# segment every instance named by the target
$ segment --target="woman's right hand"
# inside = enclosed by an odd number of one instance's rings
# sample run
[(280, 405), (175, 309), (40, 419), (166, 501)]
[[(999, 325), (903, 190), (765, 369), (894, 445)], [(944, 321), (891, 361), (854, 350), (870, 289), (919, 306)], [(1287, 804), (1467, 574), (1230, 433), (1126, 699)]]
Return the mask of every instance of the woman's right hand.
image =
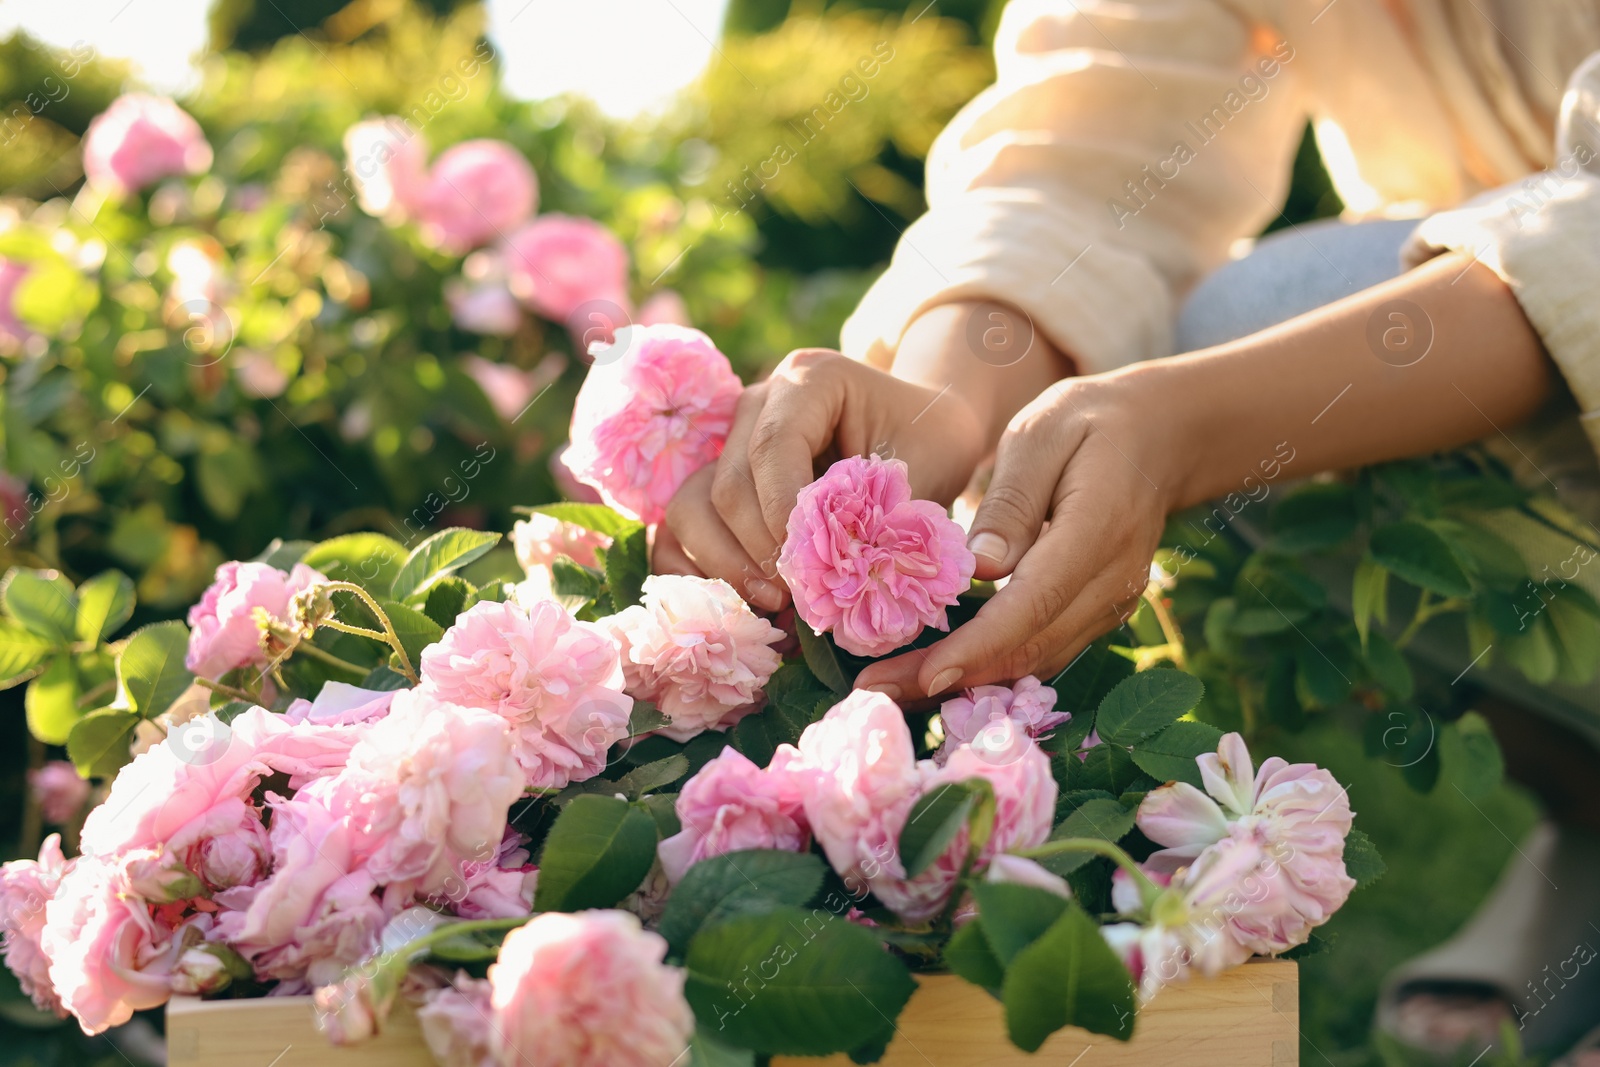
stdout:
[(802, 349), (788, 355), (767, 380), (744, 390), (721, 458), (689, 478), (668, 505), (665, 531), (658, 531), (653, 554), (656, 571), (699, 574), (726, 580), (754, 605), (773, 612), (787, 605), (790, 596), (777, 575), (776, 560), (797, 495), (828, 464), (839, 457), (877, 453), (907, 462), (913, 495), (948, 505), (964, 489), (989, 446), (984, 422), (955, 387), (936, 388), (900, 379), (827, 349)]

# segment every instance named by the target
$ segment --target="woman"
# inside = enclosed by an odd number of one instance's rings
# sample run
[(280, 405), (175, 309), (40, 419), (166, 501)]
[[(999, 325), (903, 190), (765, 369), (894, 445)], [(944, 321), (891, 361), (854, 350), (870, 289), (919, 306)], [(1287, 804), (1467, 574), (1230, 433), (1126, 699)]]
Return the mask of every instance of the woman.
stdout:
[[(995, 471), (970, 530), (980, 578), (1010, 580), (974, 620), (930, 648), (870, 666), (856, 683), (908, 700), (1062, 667), (1136, 602), (1168, 514), (1239, 489), (1264, 461), (1290, 453), (1289, 478), (1447, 449), (1485, 438), (1590, 523), (1600, 519), (1600, 300), (1600, 127), (1599, 0), (1012, 0), (997, 34), (997, 83), (967, 105), (928, 157), (928, 213), (905, 232), (892, 262), (843, 329), (843, 352), (798, 351), (744, 397), (722, 461), (689, 481), (674, 501), (656, 563), (724, 577), (769, 609), (787, 602), (772, 565), (790, 507), (820, 456), (880, 451), (906, 459), (917, 494), (950, 502), (992, 453)], [(1438, 1051), (1492, 1041), (1503, 1019), (1521, 1022), (1526, 1045), (1559, 1049), (1600, 1020), (1600, 967), (1581, 969), (1570, 990), (1535, 1012), (1530, 982), (1600, 916), (1600, 817), (1570, 802), (1512, 866), (1480, 918), (1449, 947), (1407, 967), (1387, 988), (1379, 1023), (1409, 1043)], [(1230, 249), (1279, 215), (1299, 134), (1310, 117), (1342, 198), (1355, 212), (1423, 220), (1291, 229), (1230, 264)], [(1600, 692), (1531, 697), (1553, 725), (1520, 727), (1507, 758), (1537, 757), (1572, 727), (1600, 740)], [(1532, 565), (1571, 550), (1509, 530)], [(1565, 745), (1575, 775), (1539, 768), (1551, 791), (1594, 764)]]

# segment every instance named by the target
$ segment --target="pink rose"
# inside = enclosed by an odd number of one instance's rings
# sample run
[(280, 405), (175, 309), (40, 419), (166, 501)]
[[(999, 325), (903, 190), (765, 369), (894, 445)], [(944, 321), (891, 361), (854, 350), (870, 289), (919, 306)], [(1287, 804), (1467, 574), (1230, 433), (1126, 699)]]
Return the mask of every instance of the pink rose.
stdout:
[(968, 586), (976, 563), (960, 527), (935, 503), (912, 499), (905, 463), (873, 457), (848, 457), (833, 464), (823, 476), (801, 491), (790, 517), (777, 568), (792, 591), (798, 616), (819, 633), (831, 630), (838, 645), (854, 655), (877, 657), (909, 643), (927, 626), (948, 630), (946, 610)]
[[(523, 311), (504, 281), (496, 278), (472, 279), (464, 277), (446, 281), (443, 291), (447, 307), (456, 326), (464, 331), (490, 336), (512, 336), (521, 327)], [(495, 395), (485, 386), (492, 399)], [(502, 411), (502, 417), (510, 418)]]
[(525, 609), (514, 604), (481, 602), (460, 615), (441, 640), (422, 652), (422, 690), (436, 700), (494, 712), (510, 724), (516, 753), (532, 789), (561, 788), (571, 782), (586, 780), (604, 769), (608, 748), (627, 736), (633, 701), (623, 693), (623, 676), (615, 640), (598, 625), (576, 621), (553, 601), (540, 601)]
[(18, 317), (14, 305), (16, 291), (30, 270), (28, 264), (0, 257), (0, 340), (21, 344), (33, 333)]
[(67, 761), (55, 760), (27, 773), (29, 786), (46, 822), (56, 825), (64, 825), (72, 821), (82, 809), (89, 797), (91, 785), (78, 774), (74, 766)]
[(491, 983), (487, 980), (473, 978), (464, 972), (458, 972), (452, 984), (427, 991), (416, 1011), (424, 1040), (438, 1067), (498, 1067), (499, 1062), (490, 1047), (491, 1017)]
[(597, 489), (607, 505), (650, 524), (663, 520), (667, 503), (689, 476), (721, 455), (742, 386), (727, 359), (701, 332), (677, 326), (629, 327), (618, 332), (615, 344), (598, 352), (576, 399), (571, 424), (571, 443), (563, 459), (579, 480)]
[(555, 560), (563, 556), (582, 566), (594, 568), (600, 566), (597, 550), (609, 548), (612, 542), (610, 537), (544, 514), (536, 513), (514, 523), (512, 538), (516, 559), (530, 578), (540, 573), (547, 578), (551, 576), (551, 567)]
[(602, 499), (599, 493), (592, 487), (579, 481), (566, 462), (566, 456), (571, 447), (569, 443), (560, 447), (551, 457), (548, 465), (553, 479), (562, 498), (569, 501), (580, 503), (601, 503)]
[[(1050, 837), (1058, 788), (1050, 767), (1050, 760), (1022, 727), (1007, 718), (986, 728), (972, 744), (956, 747), (943, 767), (928, 773), (923, 792), (933, 792), (944, 784), (972, 778), (985, 778), (993, 789), (996, 801), (996, 817), (990, 838), (977, 857), (975, 867), (981, 871), (997, 853), (1026, 850), (1042, 844)], [(964, 829), (952, 843), (951, 856), (957, 865), (967, 849), (967, 835)]]
[(523, 795), (525, 779), (516, 758), (505, 719), (487, 711), (443, 703), (423, 690), (397, 692), (389, 716), (369, 726), (351, 751), (346, 768), (327, 782), (325, 794), (331, 811), (360, 829), (356, 847), (371, 875), (392, 892), (428, 896), (461, 885), (466, 865), (494, 860), (504, 837), (509, 806)]
[(503, 141), (484, 139), (462, 142), (444, 151), (432, 164), (413, 211), (425, 243), (453, 255), (462, 254), (521, 224), (533, 212), (537, 198), (537, 179), (531, 166), (517, 150)]
[(639, 309), (638, 324), (646, 326), (661, 324), (688, 326), (692, 325), (687, 307), (682, 296), (674, 290), (666, 289), (657, 292), (647, 299)]
[(212, 164), (212, 151), (197, 122), (170, 99), (143, 93), (128, 93), (121, 96), (91, 122), (83, 138), (83, 166), (88, 183), (107, 195), (122, 196), (135, 192), (163, 178), (174, 175), (204, 173)]
[(307, 724), (315, 726), (346, 726), (375, 721), (386, 716), (396, 695), (394, 691), (370, 690), (339, 681), (329, 681), (324, 683), (315, 700), (295, 699), (282, 715), (285, 721), (294, 725)]
[(1007, 854), (998, 854), (991, 859), (984, 875), (986, 882), (1024, 885), (1045, 890), (1069, 900), (1073, 895), (1070, 886), (1065, 880), (1034, 861), (1023, 857)]
[(186, 667), (197, 675), (214, 679), (245, 665), (266, 666), (271, 660), (262, 646), (262, 632), (254, 614), (259, 608), (275, 620), (286, 621), (291, 597), (315, 584), (329, 580), (319, 572), (298, 562), (288, 574), (263, 562), (224, 562), (200, 600), (187, 614), (191, 631)]
[(92, 1035), (129, 1021), (135, 1011), (157, 1007), (169, 1000), (173, 970), (186, 946), (182, 937), (153, 917), (149, 904), (133, 892), (118, 861), (82, 857), (64, 874), (55, 895), (46, 906), (46, 918), (41, 937), (41, 948), (50, 961), (49, 978), (65, 1009), (77, 1018), (84, 1033)]
[(694, 1029), (694, 1016), (683, 996), (685, 973), (664, 963), (668, 943), (658, 935), (643, 930), (636, 916), (620, 911), (589, 911), (572, 914), (543, 912), (508, 936), (488, 974), (493, 1021), (489, 1036), (502, 1067), (660, 1067), (680, 1061)]
[(61, 850), (59, 834), (51, 834), (43, 841), (38, 860), (15, 860), (0, 866), (0, 930), (3, 934), (3, 953), (6, 964), (17, 978), (22, 989), (39, 1009), (63, 1018), (66, 1014), (49, 976), (50, 960), (42, 948), (41, 939), (46, 920), (46, 906), (54, 896), (68, 865)]
[(394, 225), (408, 218), (421, 202), (425, 185), (428, 150), (426, 139), (402, 118), (390, 116), (360, 122), (350, 127), (343, 139), (347, 159), (346, 168), (355, 186), (360, 207), (367, 213)]
[(653, 702), (672, 724), (659, 732), (681, 742), (708, 729), (725, 729), (754, 709), (761, 690), (782, 662), (771, 646), (784, 635), (752, 610), (725, 581), (684, 575), (654, 575), (644, 580), (643, 601), (601, 621), (619, 641), (628, 693), (636, 699)]
[(682, 787), (674, 805), (682, 827), (680, 832), (659, 842), (658, 853), (668, 881), (675, 886), (694, 863), (729, 852), (752, 849), (803, 850), (809, 841), (800, 781), (780, 770), (763, 770), (730, 746), (708, 763)]
[(628, 311), (628, 251), (608, 229), (591, 219), (548, 212), (512, 233), (501, 246), (508, 264), (510, 287), (519, 300), (541, 316), (564, 325), (572, 325), (577, 312), (586, 303), (603, 301), (612, 306), (612, 315)]
[(537, 869), (526, 846), (529, 839), (508, 826), (494, 856), (486, 861), (464, 863), (459, 881), (446, 886), (443, 891), (429, 898), (430, 903), (448, 908), (463, 919), (511, 918), (530, 914), (537, 883)]
[(1070, 713), (1054, 711), (1056, 692), (1029, 674), (1011, 686), (989, 685), (976, 687), (942, 703), (940, 713), (946, 740), (935, 759), (942, 763), (956, 746), (973, 742), (992, 724), (1008, 720), (1022, 727), (1035, 740), (1047, 736), (1051, 729), (1072, 719)]

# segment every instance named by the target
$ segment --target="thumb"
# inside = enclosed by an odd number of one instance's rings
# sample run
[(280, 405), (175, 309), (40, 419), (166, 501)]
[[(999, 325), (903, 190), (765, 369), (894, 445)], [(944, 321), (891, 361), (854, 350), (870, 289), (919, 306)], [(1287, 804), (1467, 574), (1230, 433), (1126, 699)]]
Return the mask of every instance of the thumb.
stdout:
[(1010, 574), (1038, 537), (1051, 508), (1053, 494), (1061, 472), (1042, 453), (1033, 436), (1008, 432), (999, 443), (993, 476), (974, 517), (967, 543), (976, 558), (975, 577), (991, 580)]

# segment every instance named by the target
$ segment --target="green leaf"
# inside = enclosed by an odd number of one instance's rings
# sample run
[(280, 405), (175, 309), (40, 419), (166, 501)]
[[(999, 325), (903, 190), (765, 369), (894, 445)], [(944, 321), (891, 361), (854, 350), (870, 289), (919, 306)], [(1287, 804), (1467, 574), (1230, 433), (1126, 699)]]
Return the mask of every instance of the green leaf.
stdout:
[(458, 616), (466, 607), (473, 592), (472, 586), (461, 578), (452, 576), (440, 579), (429, 588), (423, 608), (424, 614), (441, 627), (447, 629), (454, 624)]
[(1347, 875), (1356, 881), (1357, 888), (1364, 888), (1375, 882), (1386, 873), (1387, 867), (1369, 837), (1360, 829), (1351, 829), (1346, 839), (1343, 854), (1343, 860)]
[(1102, 790), (1114, 796), (1122, 794), (1134, 781), (1139, 779), (1142, 773), (1132, 759), (1129, 750), (1114, 744), (1101, 744), (1088, 751), (1081, 766), (1082, 776), (1077, 788)]
[(491, 963), (497, 958), (505, 932), (478, 931), (457, 933), (430, 944), (427, 950), (427, 956), (432, 959), (454, 964)]
[[(1116, 842), (1134, 828), (1136, 814), (1116, 799), (1093, 798), (1086, 801), (1073, 810), (1052, 832), (1051, 841), (1075, 838), (1091, 838)], [(1047, 869), (1064, 877), (1091, 861), (1095, 855), (1087, 852), (1068, 852), (1046, 857), (1038, 861)]]
[(568, 911), (612, 907), (640, 886), (655, 860), (657, 839), (654, 819), (640, 808), (613, 796), (589, 795), (577, 797), (561, 812), (546, 838), (540, 858), (535, 911)]
[(119, 571), (112, 570), (103, 572), (87, 580), (78, 588), (75, 629), (78, 641), (94, 643), (106, 639), (129, 620), (135, 604), (134, 588), (131, 578)]
[[(857, 1049), (885, 1039), (916, 985), (904, 966), (865, 928), (820, 912), (784, 906), (765, 913), (738, 916), (701, 930), (691, 943), (687, 954), (685, 995), (701, 1024), (723, 1036), (727, 1043), (768, 1055), (818, 1056)], [(742, 998), (734, 990), (748, 990)]]
[(77, 596), (71, 583), (56, 571), (13, 568), (6, 575), (0, 597), (7, 613), (27, 630), (58, 645), (67, 645), (76, 639)]
[(979, 880), (972, 887), (972, 895), (977, 904), (988, 946), (1002, 965), (1008, 967), (1020, 952), (1048, 929), (1068, 907), (1069, 901), (1054, 893), (1036, 887), (1011, 883), (994, 883)]
[(815, 633), (807, 623), (797, 618), (795, 628), (806, 664), (815, 677), (838, 697), (842, 697), (850, 692), (850, 684), (845, 675), (832, 644), (825, 636)]
[(1276, 559), (1257, 553), (1240, 571), (1233, 589), (1236, 607), (1231, 624), (1233, 634), (1245, 637), (1270, 635), (1290, 631), (1326, 603), (1326, 593), (1322, 586), (1282, 559)]
[(500, 541), (501, 534), (456, 527), (445, 529), (425, 539), (407, 557), (393, 580), (389, 596), (396, 601), (405, 600), (425, 591), (440, 578), (471, 563), (484, 555)]
[(172, 620), (148, 625), (135, 632), (128, 640), (117, 660), (117, 672), (120, 688), (126, 696), (129, 709), (146, 719), (162, 714), (193, 682), (194, 676), (184, 665), (190, 633), (183, 623)]
[(605, 588), (603, 579), (592, 569), (580, 565), (561, 555), (551, 563), (553, 576), (552, 587), (558, 598), (569, 598), (580, 603), (597, 599)]
[(1096, 729), (1101, 740), (1117, 744), (1132, 745), (1166, 728), (1198, 704), (1206, 688), (1197, 677), (1182, 671), (1166, 669), (1151, 669), (1121, 681), (1102, 701), (1096, 714)]
[(629, 717), (629, 738), (638, 737), (670, 725), (671, 720), (653, 705), (643, 701), (635, 701)]
[(309, 551), (314, 547), (311, 542), (303, 540), (285, 540), (275, 537), (255, 558), (255, 562), (262, 562), (279, 570), (288, 571), (297, 563), (302, 562)]
[(135, 713), (112, 708), (104, 708), (86, 715), (72, 729), (66, 745), (69, 756), (81, 775), (88, 777), (110, 778), (131, 759), (130, 748), (140, 716)]
[(1196, 757), (1206, 753), (1215, 752), (1223, 732), (1208, 724), (1194, 721), (1179, 721), (1134, 747), (1131, 758), (1139, 768), (1161, 782), (1182, 781), (1198, 787), (1202, 785)]
[(333, 580), (352, 582), (375, 596), (384, 596), (388, 594), (407, 557), (406, 549), (398, 542), (384, 535), (368, 532), (358, 532), (344, 535), (320, 542), (307, 550), (302, 561)]
[(755, 1067), (755, 1054), (747, 1049), (736, 1049), (719, 1041), (703, 1028), (697, 1028), (689, 1046), (690, 1057), (686, 1067)]
[(605, 552), (605, 573), (614, 613), (640, 602), (643, 594), (642, 586), (649, 573), (647, 534), (643, 527), (631, 531), (617, 539)]
[(1370, 557), (1407, 582), (1446, 597), (1463, 597), (1471, 594), (1472, 587), (1450, 547), (1437, 532), (1420, 522), (1402, 521), (1383, 526), (1374, 531), (1369, 547)]
[(1051, 1034), (1068, 1025), (1126, 1041), (1132, 1037), (1137, 1008), (1131, 975), (1101, 935), (1098, 926), (1081, 908), (1071, 904), (1050, 928), (1008, 964), (1002, 994), (1011, 1041), (1027, 1052), (1037, 1051)]
[(444, 628), (417, 609), (395, 601), (381, 601), (380, 606), (388, 617), (392, 626), (414, 669), (420, 670), (421, 654), (426, 647), (440, 640), (444, 633)]
[(0, 689), (8, 688), (35, 676), (48, 659), (56, 647), (54, 642), (27, 629), (17, 622), (0, 618)]
[(1366, 649), (1366, 662), (1369, 672), (1375, 681), (1398, 700), (1403, 702), (1411, 699), (1415, 688), (1412, 670), (1404, 655), (1381, 633), (1374, 632), (1371, 636)]
[(563, 502), (526, 508), (527, 513), (548, 515), (557, 519), (609, 537), (616, 541), (636, 531), (644, 528), (644, 524), (624, 516), (612, 509), (599, 504), (584, 504)]
[(1479, 578), (1485, 585), (1505, 591), (1513, 591), (1530, 577), (1527, 564), (1516, 547), (1488, 529), (1476, 524), (1447, 519), (1431, 520), (1428, 525), (1446, 541), (1465, 570)]
[(231, 522), (238, 518), (249, 495), (265, 485), (260, 461), (252, 447), (236, 435), (225, 431), (205, 435), (205, 441), (195, 462), (195, 483), (201, 498), (213, 515), (225, 522)]
[(682, 779), (689, 771), (689, 759), (680, 752), (664, 759), (639, 766), (625, 774), (611, 786), (612, 791), (636, 800)]
[(40, 741), (52, 745), (64, 745), (81, 716), (77, 706), (80, 689), (71, 655), (62, 654), (52, 661), (45, 671), (36, 677), (26, 690), (24, 703), (29, 732)]
[(956, 930), (944, 947), (942, 960), (952, 972), (965, 980), (988, 990), (998, 996), (1004, 979), (1004, 967), (994, 953), (984, 933), (981, 919), (973, 919)]
[(1355, 532), (1358, 522), (1353, 488), (1346, 483), (1310, 483), (1292, 492), (1270, 513), (1269, 526), (1274, 547), (1284, 552), (1299, 553), (1333, 548), (1345, 541)]
[(803, 905), (815, 896), (824, 882), (824, 865), (816, 855), (775, 850), (744, 850), (704, 859), (690, 867), (669, 898), (658, 929), (678, 956), (683, 954), (698, 931), (735, 916), (783, 905)]
[(914, 805), (899, 836), (898, 846), (906, 878), (914, 878), (939, 858), (965, 826), (979, 797), (973, 781), (944, 783), (940, 788), (923, 794)]
[(1467, 712), (1459, 720), (1444, 727), (1439, 734), (1440, 757), (1443, 769), (1467, 797), (1477, 799), (1490, 794), (1502, 784), (1505, 771), (1503, 755), (1487, 721), (1478, 712)]
[[(1294, 648), (1298, 677), (1317, 707), (1332, 707), (1341, 703), (1348, 694), (1351, 684), (1348, 657), (1335, 642), (1314, 642), (1307, 640), (1300, 643)], [(1344, 661), (1343, 667), (1338, 661)]]
[(1371, 559), (1363, 558), (1356, 565), (1352, 590), (1352, 608), (1354, 620), (1363, 648), (1367, 645), (1371, 622), (1375, 618), (1382, 624), (1388, 624), (1387, 597), (1389, 571)]

